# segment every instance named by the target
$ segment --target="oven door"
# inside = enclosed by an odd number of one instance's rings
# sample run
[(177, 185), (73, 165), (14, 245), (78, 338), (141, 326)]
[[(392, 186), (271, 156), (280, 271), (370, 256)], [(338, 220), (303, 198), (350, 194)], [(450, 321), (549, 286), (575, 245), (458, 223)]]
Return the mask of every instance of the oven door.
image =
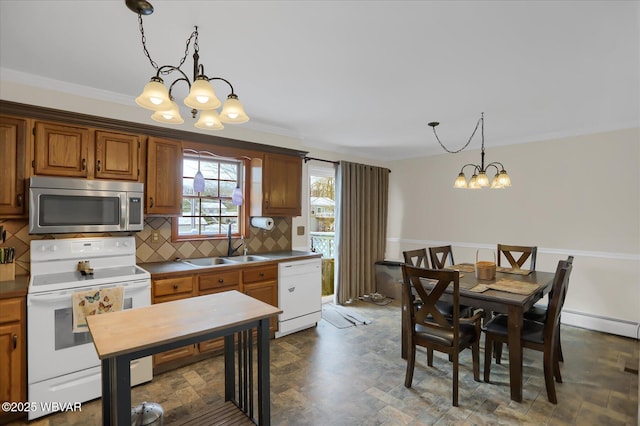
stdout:
[(28, 383), (31, 384), (62, 375), (98, 366), (100, 363), (89, 332), (73, 333), (72, 328), (72, 294), (77, 291), (105, 288), (117, 286), (124, 286), (124, 309), (130, 309), (150, 305), (150, 279), (91, 287), (85, 287), (68, 290), (45, 293), (27, 294), (28, 337)]

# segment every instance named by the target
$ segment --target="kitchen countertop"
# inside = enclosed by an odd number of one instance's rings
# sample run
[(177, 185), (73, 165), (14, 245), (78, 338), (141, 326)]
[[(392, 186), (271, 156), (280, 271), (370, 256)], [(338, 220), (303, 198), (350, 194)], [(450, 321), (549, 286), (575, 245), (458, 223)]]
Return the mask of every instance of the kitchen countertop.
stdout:
[(272, 263), (278, 263), (284, 261), (300, 260), (321, 257), (320, 253), (292, 250), (294, 251), (288, 251), (265, 253), (251, 253), (251, 255), (267, 258), (264, 260), (213, 265), (209, 267), (197, 267), (181, 261), (172, 261), (145, 263), (138, 264), (138, 266), (144, 269), (153, 275), (155, 274), (192, 273), (205, 270), (216, 269), (224, 269), (241, 267), (241, 268)]
[(15, 279), (10, 281), (4, 281), (0, 282), (0, 299), (3, 299), (19, 297), (25, 297), (27, 293), (29, 281), (29, 276), (25, 275), (20, 275), (15, 277)]

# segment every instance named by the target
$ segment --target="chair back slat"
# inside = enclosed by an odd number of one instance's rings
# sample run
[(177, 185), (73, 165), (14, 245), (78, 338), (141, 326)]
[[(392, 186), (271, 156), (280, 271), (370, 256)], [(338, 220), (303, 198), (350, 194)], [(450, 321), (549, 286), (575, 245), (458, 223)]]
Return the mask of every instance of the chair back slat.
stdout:
[(421, 248), (423, 249), (418, 249), (414, 250), (404, 251), (403, 254), (405, 262), (411, 266), (419, 267), (428, 269), (429, 265), (426, 248)]
[(447, 262), (447, 257), (449, 260), (449, 265), (455, 264), (453, 257), (451, 244), (446, 246), (429, 247), (429, 253), (431, 261), (432, 267), (435, 269), (444, 269)]
[[(415, 267), (403, 264), (403, 275), (405, 286), (405, 297), (414, 292), (418, 295), (422, 302), (418, 307), (410, 305), (412, 325), (418, 324), (434, 328), (440, 328), (448, 331), (452, 331), (457, 338), (459, 319), (459, 272), (428, 269)], [(440, 313), (435, 304), (442, 299), (446, 291), (452, 285), (453, 301), (453, 314), (451, 318), (447, 318)], [(429, 284), (430, 289), (426, 288), (424, 284)]]
[[(501, 258), (503, 254), (507, 260), (511, 268), (523, 269), (522, 267), (529, 258), (530, 260), (530, 270), (535, 270), (536, 264), (537, 246), (522, 246), (499, 244), (497, 246), (497, 262), (498, 266), (501, 266)], [(517, 260), (514, 256), (514, 254), (519, 254)]]

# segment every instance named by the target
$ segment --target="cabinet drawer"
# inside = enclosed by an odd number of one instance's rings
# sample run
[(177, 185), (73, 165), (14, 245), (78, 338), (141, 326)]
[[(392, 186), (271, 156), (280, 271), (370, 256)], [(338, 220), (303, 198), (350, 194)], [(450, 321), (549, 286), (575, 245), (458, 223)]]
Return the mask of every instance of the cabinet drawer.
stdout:
[(153, 281), (153, 294), (154, 298), (164, 296), (178, 294), (185, 294), (193, 292), (193, 279), (190, 277), (171, 278), (156, 280)]
[(0, 323), (19, 321), (22, 316), (23, 298), (11, 298), (13, 299), (0, 300)]
[(154, 366), (164, 363), (173, 361), (189, 357), (195, 354), (195, 345), (191, 344), (183, 347), (160, 353), (153, 355), (153, 360)]
[(236, 286), (239, 285), (239, 270), (224, 272), (205, 274), (199, 275), (199, 290), (200, 292), (222, 287)]
[(278, 272), (277, 265), (270, 265), (272, 266), (267, 266), (252, 268), (250, 268), (243, 270), (243, 283), (247, 283), (277, 279)]

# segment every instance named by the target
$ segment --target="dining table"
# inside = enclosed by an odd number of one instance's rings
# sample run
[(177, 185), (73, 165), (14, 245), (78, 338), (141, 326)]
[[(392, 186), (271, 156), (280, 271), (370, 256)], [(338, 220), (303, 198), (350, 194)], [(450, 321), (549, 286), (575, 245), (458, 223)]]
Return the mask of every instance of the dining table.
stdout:
[[(474, 263), (461, 263), (445, 267), (448, 269), (456, 270), (460, 272), (459, 286), (460, 291), (459, 298), (459, 304), (485, 310), (486, 315), (493, 312), (508, 314), (508, 341), (509, 363), (510, 391), (511, 399), (517, 402), (522, 402), (523, 362), (523, 350), (521, 342), (521, 335), (523, 323), (523, 314), (551, 290), (555, 273), (550, 272), (525, 270), (500, 267), (496, 268), (495, 278), (488, 280), (476, 278)], [(404, 359), (407, 349), (407, 341), (403, 324), (402, 353)], [(452, 302), (445, 294), (443, 298)]]
[[(102, 419), (104, 425), (130, 425), (131, 418), (130, 361), (142, 357), (219, 337), (224, 337), (224, 357), (225, 401), (231, 401), (241, 412), (258, 425), (270, 425), (270, 402), (269, 319), (283, 312), (282, 310), (234, 290), (99, 315), (87, 316), (87, 322), (102, 368)], [(257, 418), (254, 418), (254, 376), (257, 376)], [(253, 370), (253, 346), (257, 346), (257, 375)], [(253, 339), (254, 333), (257, 337), (255, 345)], [(236, 354), (238, 361), (236, 369)]]

